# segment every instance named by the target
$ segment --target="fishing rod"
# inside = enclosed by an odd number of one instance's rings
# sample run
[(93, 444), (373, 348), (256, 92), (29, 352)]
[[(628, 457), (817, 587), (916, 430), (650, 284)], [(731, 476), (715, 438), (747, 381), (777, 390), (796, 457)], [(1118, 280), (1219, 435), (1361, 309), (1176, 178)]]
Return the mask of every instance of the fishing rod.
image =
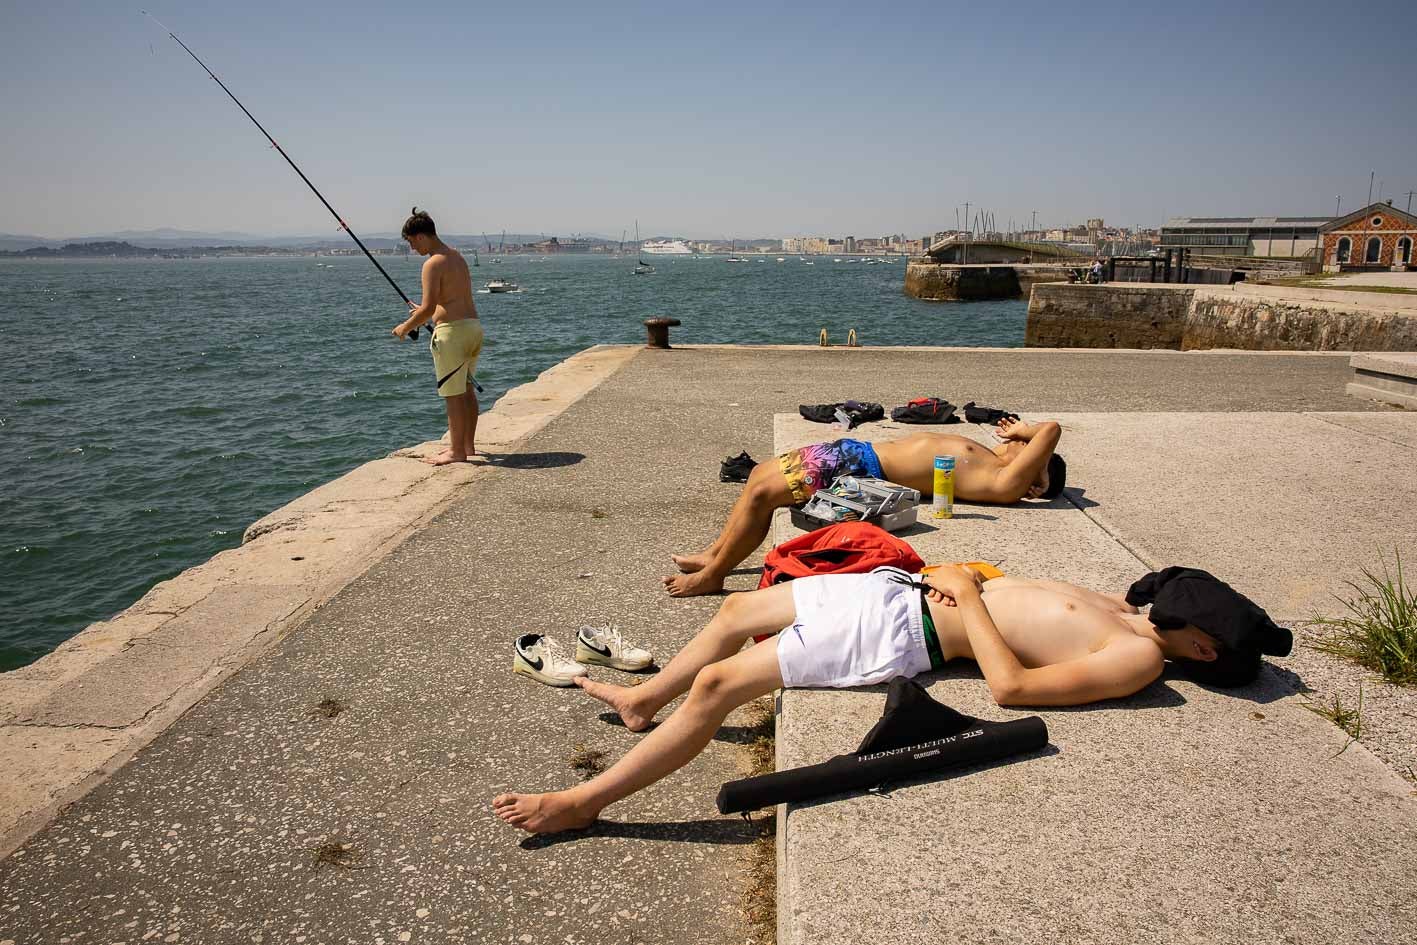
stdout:
[[(154, 16), (143, 9), (141, 13), (153, 21), (187, 52), (220, 87), (264, 135), (338, 222), (341, 229), (349, 235), (408, 306), (414, 306), (410, 299), (338, 213), (270, 134), (218, 77), (184, 42)], [(418, 328), (414, 327), (407, 335), (415, 341), (418, 337)], [(481, 390), (480, 384), (476, 389)]]

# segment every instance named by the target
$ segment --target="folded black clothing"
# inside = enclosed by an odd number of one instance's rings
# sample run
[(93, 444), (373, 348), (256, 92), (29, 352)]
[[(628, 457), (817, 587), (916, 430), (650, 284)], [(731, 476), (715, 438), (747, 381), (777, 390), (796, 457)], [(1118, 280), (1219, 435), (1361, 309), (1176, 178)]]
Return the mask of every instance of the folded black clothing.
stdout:
[(956, 414), (957, 407), (943, 398), (924, 397), (913, 399), (905, 405), (893, 409), (891, 415), (892, 420), (903, 423), (916, 424), (939, 424), (960, 422)]
[(735, 457), (729, 457), (722, 462), (719, 477), (721, 482), (747, 482), (750, 475), (756, 463), (745, 450)]
[(981, 423), (996, 424), (1005, 417), (1015, 420), (1020, 419), (1019, 415), (1013, 412), (995, 408), (977, 406), (972, 401), (964, 405), (965, 421), (972, 423)]
[(864, 402), (849, 400), (841, 403), (808, 405), (799, 405), (799, 413), (803, 418), (813, 422), (830, 423), (837, 421), (838, 409), (847, 416), (849, 421), (848, 430), (864, 423), (883, 419), (885, 415), (884, 407), (878, 403)]

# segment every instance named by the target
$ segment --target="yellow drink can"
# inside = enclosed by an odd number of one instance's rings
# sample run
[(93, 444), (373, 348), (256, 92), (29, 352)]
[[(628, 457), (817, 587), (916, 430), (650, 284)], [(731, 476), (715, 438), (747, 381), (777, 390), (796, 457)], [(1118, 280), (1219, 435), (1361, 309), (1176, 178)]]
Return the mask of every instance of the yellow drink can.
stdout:
[(933, 483), (932, 517), (938, 519), (952, 518), (954, 497), (954, 478), (955, 458), (951, 456), (938, 456), (934, 458)]

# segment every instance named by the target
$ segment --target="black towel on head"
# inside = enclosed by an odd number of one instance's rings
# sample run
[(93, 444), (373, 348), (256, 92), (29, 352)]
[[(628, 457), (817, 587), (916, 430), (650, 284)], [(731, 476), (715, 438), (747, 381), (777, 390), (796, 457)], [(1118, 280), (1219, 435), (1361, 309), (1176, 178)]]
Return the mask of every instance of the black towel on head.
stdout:
[(1189, 624), (1201, 628), (1232, 651), (1283, 656), (1291, 652), (1293, 639), (1290, 631), (1275, 624), (1265, 611), (1246, 597), (1204, 570), (1176, 566), (1148, 574), (1133, 584), (1126, 595), (1127, 602), (1135, 607), (1151, 604), (1149, 619), (1160, 629), (1178, 629)]
[(1002, 419), (1006, 417), (1016, 420), (1020, 419), (1018, 414), (1000, 409), (976, 406), (972, 401), (964, 405), (965, 421), (972, 423), (985, 423), (993, 425), (998, 423)]

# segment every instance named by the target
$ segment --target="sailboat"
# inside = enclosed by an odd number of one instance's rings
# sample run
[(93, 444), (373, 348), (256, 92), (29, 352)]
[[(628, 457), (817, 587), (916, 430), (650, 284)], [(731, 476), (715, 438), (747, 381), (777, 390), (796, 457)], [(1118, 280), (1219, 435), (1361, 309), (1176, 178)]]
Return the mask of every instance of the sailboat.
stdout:
[(734, 263), (743, 262), (744, 260), (740, 259), (736, 251), (736, 240), (731, 240), (731, 253), (726, 262)]
[[(645, 262), (640, 254), (638, 257), (638, 263), (633, 269), (634, 274), (639, 275), (653, 274), (655, 271), (654, 267)], [(638, 228), (638, 222), (636, 219), (635, 226), (635, 241), (637, 250), (641, 247), (640, 236)]]

